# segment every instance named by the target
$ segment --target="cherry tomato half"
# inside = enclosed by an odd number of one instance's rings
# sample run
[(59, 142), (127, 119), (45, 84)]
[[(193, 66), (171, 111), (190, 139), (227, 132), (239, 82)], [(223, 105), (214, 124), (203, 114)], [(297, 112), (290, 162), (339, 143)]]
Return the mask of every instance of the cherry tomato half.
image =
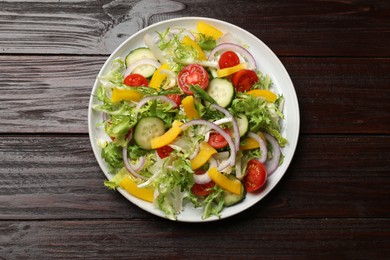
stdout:
[(177, 105), (178, 106), (180, 105), (181, 101), (181, 96), (178, 94), (167, 94), (167, 97), (173, 100)]
[(124, 84), (128, 86), (132, 86), (136, 87), (143, 86), (148, 86), (148, 82), (146, 78), (143, 76), (139, 74), (129, 74), (124, 80)]
[[(191, 189), (193, 193), (197, 196), (205, 196), (209, 195), (212, 191), (212, 190), (215, 185), (216, 184), (212, 181), (209, 182), (205, 184), (199, 184), (195, 183), (192, 187)], [(205, 170), (199, 169), (195, 171), (196, 172), (194, 173), (199, 175), (205, 173)]]
[(178, 76), (178, 84), (184, 93), (185, 93), (192, 96), (193, 92), (189, 90), (190, 85), (197, 85), (203, 89), (206, 89), (208, 85), (209, 81), (209, 76), (207, 72), (201, 65), (195, 64), (190, 64), (183, 68), (180, 72)]
[(219, 60), (219, 65), (220, 69), (222, 69), (235, 66), (239, 64), (240, 62), (240, 60), (238, 56), (235, 52), (231, 51), (225, 51), (221, 56)]
[(253, 159), (249, 161), (247, 165), (246, 174), (243, 181), (246, 189), (249, 192), (253, 192), (261, 188), (265, 183), (267, 179), (267, 174), (264, 165), (257, 160)]
[(161, 159), (165, 158), (169, 156), (173, 150), (174, 149), (167, 145), (162, 147), (161, 147), (157, 149), (157, 153), (158, 155)]
[[(217, 149), (222, 148), (228, 145), (228, 143), (224, 137), (221, 134), (217, 133), (211, 133), (209, 138), (208, 143), (213, 147)], [(230, 136), (232, 135), (232, 133), (230, 129), (227, 128), (223, 130)]]
[(252, 87), (258, 80), (258, 77), (256, 73), (252, 70), (245, 69), (239, 71), (234, 74), (232, 78), (232, 82), (237, 91), (242, 92), (249, 91)]

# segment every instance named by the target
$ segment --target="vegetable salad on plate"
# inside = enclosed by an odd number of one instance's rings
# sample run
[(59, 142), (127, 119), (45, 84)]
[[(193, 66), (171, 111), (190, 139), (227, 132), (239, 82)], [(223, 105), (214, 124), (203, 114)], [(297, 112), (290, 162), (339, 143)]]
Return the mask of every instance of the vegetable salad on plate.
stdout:
[(98, 139), (101, 155), (114, 177), (104, 183), (110, 189), (122, 188), (133, 196), (150, 203), (163, 212), (167, 218), (174, 219), (184, 210), (184, 206), (189, 204), (202, 209), (202, 219), (221, 215), (225, 207), (231, 207), (245, 200), (248, 193), (260, 193), (267, 184), (267, 179), (283, 162), (283, 155), (281, 149), (288, 141), (281, 135), (281, 123), (284, 117), (283, 112), (284, 97), (273, 89), (272, 79), (259, 70), (256, 60), (248, 50), (248, 46), (234, 35), (228, 32), (224, 33), (210, 24), (199, 20), (196, 29), (171, 27), (153, 34), (146, 33), (143, 38), (144, 46), (128, 50), (128, 54), (113, 61), (109, 72), (99, 77), (99, 84), (96, 95), (99, 102), (92, 107), (103, 114), (100, 127), (104, 128), (107, 138)]

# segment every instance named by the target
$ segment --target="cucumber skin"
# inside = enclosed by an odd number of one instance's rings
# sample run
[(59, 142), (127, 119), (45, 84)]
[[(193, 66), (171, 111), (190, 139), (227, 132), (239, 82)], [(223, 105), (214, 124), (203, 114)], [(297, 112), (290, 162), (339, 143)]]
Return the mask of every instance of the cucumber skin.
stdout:
[(244, 200), (246, 196), (246, 190), (242, 182), (241, 183), (242, 187), (241, 188), (241, 194), (237, 195), (230, 192), (226, 191), (223, 192), (224, 206), (229, 207), (237, 204)]

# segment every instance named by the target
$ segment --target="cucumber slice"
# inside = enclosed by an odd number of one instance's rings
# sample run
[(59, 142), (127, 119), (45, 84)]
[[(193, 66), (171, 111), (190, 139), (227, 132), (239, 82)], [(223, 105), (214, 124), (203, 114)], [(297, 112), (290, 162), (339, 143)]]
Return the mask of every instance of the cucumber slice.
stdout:
[(213, 78), (215, 79), (210, 80), (209, 84), (206, 90), (206, 91), (217, 103), (219, 105), (222, 107), (227, 107), (230, 105), (234, 98), (235, 94), (235, 89), (232, 83), (226, 79), (217, 78)]
[[(144, 47), (140, 47), (132, 51), (127, 55), (125, 60), (127, 68), (131, 64), (139, 60), (147, 58), (157, 60), (149, 48)], [(156, 70), (157, 69), (153, 66), (149, 65), (142, 65), (134, 69), (132, 73), (140, 74), (146, 78), (148, 78), (152, 76)]]
[[(229, 207), (227, 206), (232, 206), (242, 201), (246, 196), (246, 191), (244, 186), (241, 181), (242, 188), (241, 186), (241, 192), (239, 195), (229, 192), (225, 190), (223, 193), (224, 202), (224, 206)], [(234, 176), (230, 175), (229, 174), (228, 178), (233, 179), (233, 178), (236, 179)]]
[(249, 124), (248, 119), (246, 115), (241, 113), (242, 114), (238, 114), (236, 118), (237, 124), (239, 129), (240, 137), (244, 136), (248, 132), (249, 128)]
[(151, 150), (151, 145), (150, 141), (155, 137), (162, 136), (165, 132), (165, 128), (164, 123), (160, 118), (156, 117), (145, 117), (140, 120), (137, 124), (134, 129), (133, 137), (135, 142), (142, 148), (147, 150)]

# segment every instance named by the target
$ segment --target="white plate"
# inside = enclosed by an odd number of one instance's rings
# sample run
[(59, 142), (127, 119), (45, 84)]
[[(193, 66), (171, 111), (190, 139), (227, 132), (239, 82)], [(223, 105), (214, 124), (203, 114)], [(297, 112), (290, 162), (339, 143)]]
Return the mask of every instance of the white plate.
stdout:
[[(225, 208), (222, 212), (220, 218), (216, 217), (211, 217), (205, 220), (201, 220), (202, 212), (201, 208), (194, 208), (188, 205), (184, 209), (182, 213), (178, 215), (177, 220), (185, 222), (197, 222), (214, 221), (219, 219), (226, 218), (241, 212), (257, 203), (267, 195), (276, 185), (285, 173), (293, 157), (298, 140), (300, 122), (298, 101), (293, 84), (285, 68), (275, 54), (260, 40), (250, 33), (232, 24), (214, 19), (197, 17), (184, 17), (165, 21), (154, 24), (138, 32), (130, 37), (113, 52), (107, 60), (100, 71), (98, 77), (107, 73), (113, 60), (118, 57), (125, 57), (129, 51), (141, 46), (146, 46), (143, 42), (143, 36), (147, 33), (153, 34), (157, 31), (164, 31), (166, 28), (175, 26), (195, 29), (198, 21), (202, 20), (214, 26), (223, 32), (229, 32), (235, 35), (249, 46), (249, 50), (255, 58), (259, 69), (264, 73), (268, 73), (273, 81), (276, 92), (283, 94), (285, 98), (285, 110), (284, 108), (285, 119), (282, 125), (282, 135), (287, 138), (289, 143), (281, 150), (285, 157), (283, 163), (269, 178), (265, 187), (258, 193), (249, 193), (243, 202), (231, 207)], [(95, 96), (98, 86), (98, 80), (96, 80), (93, 87), (89, 105), (88, 122), (90, 139), (95, 157), (108, 180), (114, 176), (108, 172), (107, 166), (101, 156), (101, 150), (97, 143), (98, 138), (108, 139), (103, 129), (97, 126), (102, 120), (102, 114), (93, 110), (92, 106), (98, 102)], [(165, 217), (163, 212), (156, 208), (151, 204), (132, 196), (124, 190), (118, 189), (120, 193), (133, 203), (143, 209), (151, 213), (161, 217)]]

